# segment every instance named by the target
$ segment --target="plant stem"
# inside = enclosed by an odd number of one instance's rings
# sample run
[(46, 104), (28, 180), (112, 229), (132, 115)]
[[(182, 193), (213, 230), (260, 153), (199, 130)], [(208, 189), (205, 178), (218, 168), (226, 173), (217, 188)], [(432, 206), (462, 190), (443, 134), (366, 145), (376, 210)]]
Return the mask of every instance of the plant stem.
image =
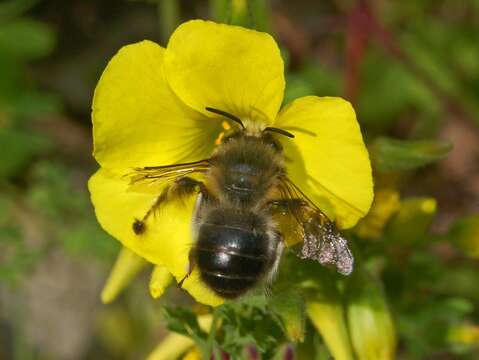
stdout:
[(158, 18), (161, 40), (162, 44), (166, 45), (170, 36), (179, 24), (180, 21), (179, 16), (179, 7), (178, 0), (158, 0), (157, 4)]

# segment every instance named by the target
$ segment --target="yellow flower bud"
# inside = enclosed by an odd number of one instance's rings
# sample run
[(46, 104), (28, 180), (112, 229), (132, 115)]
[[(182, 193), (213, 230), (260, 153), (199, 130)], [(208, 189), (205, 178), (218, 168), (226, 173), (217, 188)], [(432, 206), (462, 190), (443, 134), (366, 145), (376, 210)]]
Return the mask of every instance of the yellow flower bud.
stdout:
[(352, 343), (356, 357), (360, 360), (385, 360), (394, 359), (396, 346), (396, 334), (394, 325), (381, 284), (381, 283), (360, 269), (358, 269), (353, 277), (349, 280), (346, 291), (347, 299), (346, 307), (348, 324)]
[(400, 197), (397, 191), (389, 189), (382, 189), (375, 192), (375, 197), (370, 211), (366, 217), (359, 222), (355, 230), (360, 237), (372, 239), (376, 239), (380, 237), (386, 224), (389, 220), (400, 208)]
[(149, 288), (151, 296), (156, 299), (162, 296), (167, 287), (170, 283), (172, 279), (172, 276), (165, 266), (160, 265), (156, 265), (153, 271), (150, 279)]
[(140, 257), (127, 248), (123, 247), (119, 254), (102, 291), (101, 295), (101, 299), (104, 304), (107, 304), (113, 301), (130, 283), (138, 273), (147, 263), (144, 259)]
[(195, 344), (191, 338), (178, 334), (174, 333), (170, 333), (155, 349), (147, 358), (147, 360), (169, 360), (174, 359), (181, 355), (193, 346)]
[(307, 313), (316, 329), (319, 331), (325, 342), (330, 352), (335, 360), (352, 360), (354, 359), (346, 325), (343, 308), (339, 302), (332, 303), (328, 301), (322, 302), (311, 302), (307, 304)]
[(201, 354), (198, 349), (197, 347), (193, 347), (192, 349), (188, 351), (188, 353), (184, 356), (183, 356), (182, 360), (200, 360), (202, 359)]
[(448, 342), (454, 345), (465, 346), (479, 346), (479, 326), (474, 324), (462, 323), (463, 324), (452, 325), (448, 330), (447, 338)]
[(433, 198), (408, 198), (402, 200), (400, 210), (390, 223), (387, 229), (387, 233), (391, 240), (403, 244), (411, 245), (422, 241), (437, 210), (436, 200)]

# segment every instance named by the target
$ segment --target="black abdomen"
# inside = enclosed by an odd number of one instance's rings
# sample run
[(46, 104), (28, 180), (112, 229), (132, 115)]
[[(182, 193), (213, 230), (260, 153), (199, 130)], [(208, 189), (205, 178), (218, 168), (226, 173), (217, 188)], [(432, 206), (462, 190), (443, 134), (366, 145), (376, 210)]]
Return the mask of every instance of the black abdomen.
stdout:
[(270, 267), (269, 245), (264, 225), (257, 216), (251, 213), (244, 214), (233, 210), (222, 209), (212, 212), (200, 227), (198, 238), (194, 251), (195, 262), (199, 269), (202, 280), (216, 293), (225, 298), (236, 298), (255, 286)]

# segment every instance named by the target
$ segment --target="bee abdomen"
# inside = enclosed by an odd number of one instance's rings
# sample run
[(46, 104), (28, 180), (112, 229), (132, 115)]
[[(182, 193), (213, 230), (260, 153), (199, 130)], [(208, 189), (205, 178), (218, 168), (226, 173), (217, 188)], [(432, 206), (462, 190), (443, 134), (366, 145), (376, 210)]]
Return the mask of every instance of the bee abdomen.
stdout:
[(199, 228), (197, 241), (193, 250), (194, 262), (198, 268), (202, 281), (217, 294), (225, 298), (237, 298), (258, 284), (271, 266), (271, 250), (264, 220), (252, 212), (229, 208), (219, 208), (209, 212)]
[(201, 247), (197, 247), (196, 250), (197, 261), (202, 279), (211, 289), (224, 298), (235, 298), (246, 292), (256, 284), (265, 271), (267, 261), (265, 257), (261, 255), (257, 255), (243, 254), (234, 249), (225, 248), (215, 249)]

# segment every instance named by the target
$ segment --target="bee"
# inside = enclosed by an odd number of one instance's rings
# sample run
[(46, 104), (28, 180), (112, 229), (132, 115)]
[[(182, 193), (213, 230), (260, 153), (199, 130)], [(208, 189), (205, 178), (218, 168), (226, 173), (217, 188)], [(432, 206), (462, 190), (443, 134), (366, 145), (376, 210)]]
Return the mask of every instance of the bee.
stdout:
[[(352, 272), (354, 260), (346, 240), (338, 231), (332, 221), (288, 178), (285, 166), (285, 156), (278, 136), (286, 137), (293, 141), (294, 135), (283, 129), (272, 127), (261, 129), (244, 125), (240, 118), (221, 110), (207, 107), (206, 110), (221, 116), (233, 122), (230, 132), (225, 135), (210, 158), (188, 163), (138, 168), (130, 175), (130, 183), (165, 181), (165, 186), (143, 218), (132, 220), (132, 231), (139, 236), (147, 230), (147, 219), (166, 202), (197, 195), (197, 204), (193, 221), (195, 241), (190, 251), (190, 267), (181, 284), (196, 266), (201, 279), (213, 292), (226, 299), (238, 298), (261, 283), (271, 282), (277, 270), (284, 247), (285, 236), (299, 236), (303, 243), (298, 255), (304, 259), (313, 259), (324, 265), (334, 265), (340, 273), (347, 275)], [(280, 225), (289, 218), (288, 229)]]

